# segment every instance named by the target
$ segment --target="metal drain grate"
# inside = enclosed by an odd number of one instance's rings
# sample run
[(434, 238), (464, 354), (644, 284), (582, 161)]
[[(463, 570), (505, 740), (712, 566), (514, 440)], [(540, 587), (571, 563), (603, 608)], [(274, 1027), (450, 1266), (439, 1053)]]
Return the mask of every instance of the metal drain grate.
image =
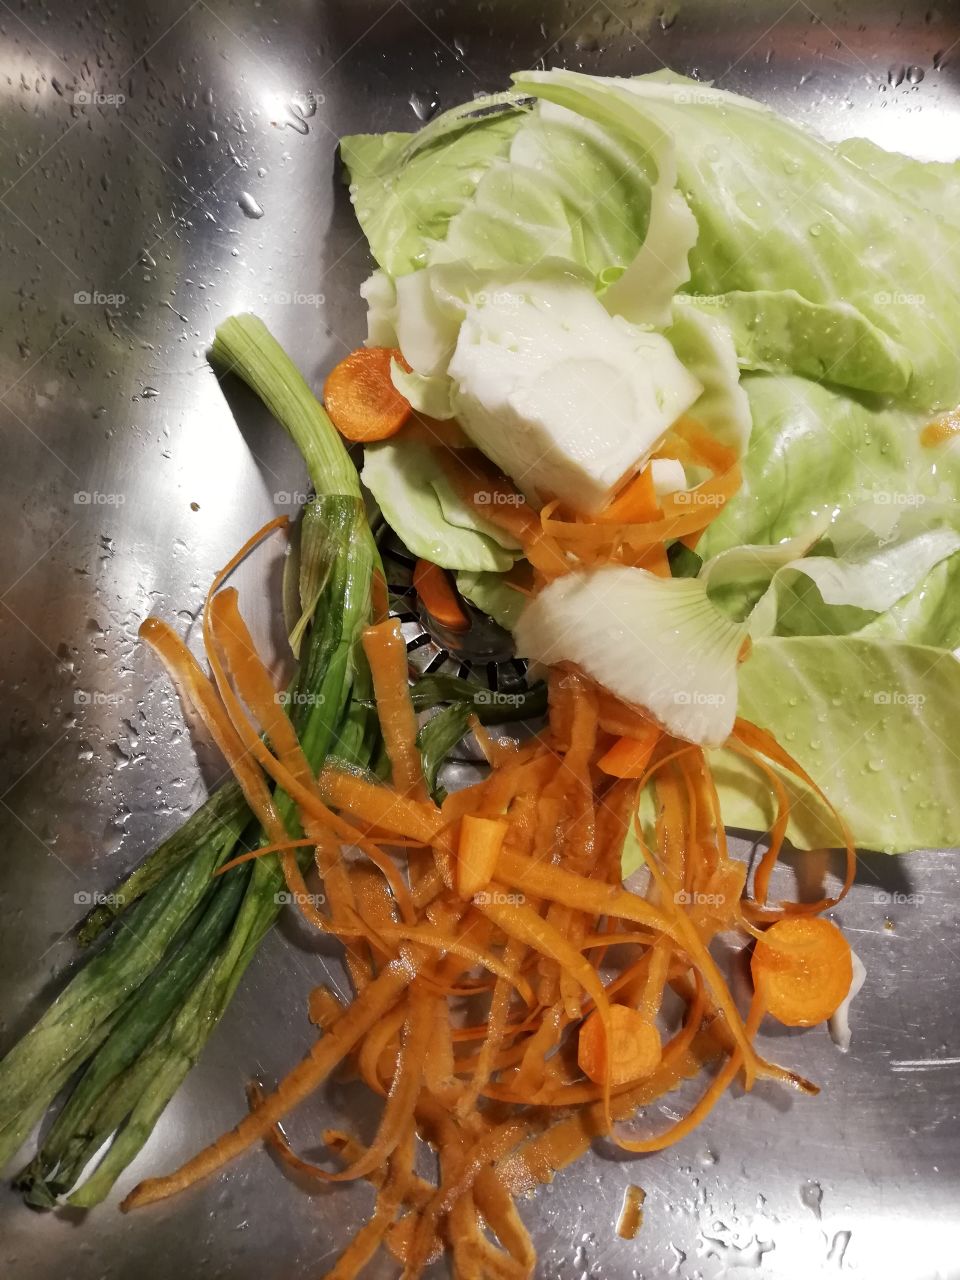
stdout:
[(504, 629), (465, 601), (471, 621), (469, 632), (451, 632), (437, 625), (423, 609), (411, 584), (415, 560), (392, 531), (385, 527), (378, 537), (391, 603), (391, 613), (400, 620), (411, 668), (419, 675), (442, 674), (471, 679), (493, 691), (508, 693), (524, 688), (526, 683), (526, 663), (512, 655), (512, 636)]
[[(385, 524), (377, 535), (389, 593), (392, 615), (398, 618), (406, 641), (409, 665), (418, 675), (441, 674), (471, 679), (494, 692), (507, 694), (526, 689), (526, 663), (513, 656), (511, 634), (465, 601), (471, 621), (470, 631), (453, 633), (437, 625), (422, 608), (411, 583), (416, 560), (392, 531)], [(471, 732), (441, 768), (439, 778), (446, 791), (454, 791), (482, 780), (487, 771), (484, 755)], [(514, 722), (502, 730), (520, 739), (533, 727)]]

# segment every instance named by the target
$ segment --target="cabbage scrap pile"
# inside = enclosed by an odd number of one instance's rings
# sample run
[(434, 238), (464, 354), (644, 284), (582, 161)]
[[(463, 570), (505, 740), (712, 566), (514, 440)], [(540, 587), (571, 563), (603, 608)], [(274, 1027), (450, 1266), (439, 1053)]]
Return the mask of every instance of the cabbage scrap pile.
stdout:
[[(588, 386), (569, 390), (593, 473), (567, 470), (546, 427), (551, 405), (529, 408), (531, 388), (555, 389), (578, 354), (604, 378), (625, 379), (650, 431), (649, 447), (684, 410), (740, 455), (744, 484), (691, 554), (673, 561), (728, 628), (732, 619), (752, 640), (752, 655), (739, 669), (738, 714), (768, 729), (823, 787), (863, 847), (892, 852), (960, 843), (954, 796), (960, 779), (960, 664), (960, 449), (950, 416), (934, 441), (923, 430), (960, 404), (960, 213), (951, 195), (959, 170), (887, 153), (862, 139), (832, 146), (755, 102), (664, 72), (627, 80), (553, 71), (517, 73), (512, 91), (453, 109), (414, 134), (359, 135), (341, 140), (354, 206), (378, 267), (364, 287), (371, 344), (400, 347), (410, 369), (394, 364), (394, 382), (421, 413), (491, 426), (476, 442), (536, 500), (538, 473), (553, 496), (578, 487), (592, 503), (618, 466), (617, 437), (600, 462)], [(453, 570), (466, 597), (513, 629), (524, 601), (502, 581), (521, 551), (501, 530), (459, 500), (428, 446), (399, 439), (367, 447), (362, 478), (411, 552)], [(712, 762), (729, 826), (759, 830), (772, 820), (766, 789), (728, 751), (717, 749)], [(812, 795), (793, 805), (790, 838), (802, 849), (833, 842), (831, 820)], [(540, 346), (514, 382), (516, 346), (530, 335), (504, 314), (511, 306), (543, 325)], [(674, 642), (650, 615), (644, 639), (648, 654)], [(540, 446), (527, 467), (514, 417)], [(619, 663), (645, 663), (644, 652), (608, 654)], [(797, 800), (803, 785), (783, 779)]]

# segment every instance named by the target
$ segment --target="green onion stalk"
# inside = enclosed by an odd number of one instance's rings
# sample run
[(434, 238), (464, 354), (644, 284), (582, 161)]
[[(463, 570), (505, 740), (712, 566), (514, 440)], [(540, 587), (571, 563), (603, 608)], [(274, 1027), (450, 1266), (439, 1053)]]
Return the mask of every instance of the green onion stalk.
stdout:
[[(35, 1155), (15, 1179), (28, 1203), (42, 1209), (61, 1201), (87, 1209), (101, 1202), (142, 1147), (228, 1007), (247, 966), (279, 914), (284, 879), (276, 856), (255, 859), (215, 876), (222, 863), (267, 841), (233, 781), (216, 791), (175, 834), (161, 844), (81, 926), (79, 942), (98, 947), (35, 1025), (0, 1062), (0, 1169), (9, 1162), (57, 1096), (69, 1085), (65, 1102)], [(240, 314), (217, 329), (209, 358), (221, 375), (234, 374), (248, 384), (292, 438), (304, 458), (315, 495), (301, 520), (297, 588), (301, 615), (291, 634), (300, 662), (286, 705), (307, 759), (316, 772), (331, 758), (369, 769), (383, 755), (371, 681), (359, 638), (370, 617), (373, 574), (383, 570), (364, 509), (357, 472), (331, 422), (292, 362), (256, 316)], [(437, 777), (442, 761), (466, 731), (471, 714), (493, 719), (492, 705), (476, 684), (432, 676), (414, 686), (417, 709), (449, 704), (422, 728), (419, 741), (430, 790), (441, 796)], [(302, 835), (294, 803), (279, 789), (275, 800), (292, 840)], [(537, 690), (516, 700), (513, 714), (537, 714), (543, 694)], [(92, 1159), (111, 1140), (100, 1160), (84, 1180)]]
[[(6, 1164), (68, 1080), (76, 1076), (71, 1092), (35, 1157), (16, 1180), (30, 1203), (48, 1206), (74, 1187), (94, 1155), (112, 1134), (114, 1139), (91, 1176), (68, 1199), (85, 1208), (100, 1202), (140, 1148), (225, 1011), (246, 967), (280, 910), (282, 877), (277, 858), (259, 859), (212, 878), (221, 863), (264, 840), (234, 782), (221, 788), (123, 883), (108, 908), (92, 913), (80, 933), (86, 945), (112, 925), (113, 933), (0, 1065), (0, 1165)], [(315, 494), (301, 526), (301, 558), (304, 651), (287, 706), (308, 761), (317, 770), (330, 755), (365, 766), (378, 748), (379, 733), (359, 635), (369, 620), (372, 575), (380, 560), (364, 511), (357, 473), (329, 419), (288, 357), (254, 315), (229, 318), (217, 331), (210, 356), (215, 368), (245, 380), (294, 440), (305, 461)], [(281, 793), (276, 801), (292, 838), (301, 835), (293, 803)]]

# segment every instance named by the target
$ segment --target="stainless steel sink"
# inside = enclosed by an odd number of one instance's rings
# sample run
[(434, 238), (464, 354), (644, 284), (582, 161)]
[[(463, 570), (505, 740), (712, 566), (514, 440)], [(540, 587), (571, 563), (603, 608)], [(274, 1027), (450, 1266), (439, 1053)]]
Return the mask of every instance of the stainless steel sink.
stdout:
[[(960, 147), (960, 7), (831, 0), (598, 4), (377, 0), (202, 0), (132, 5), (51, 3), (0, 7), (0, 246), (3, 252), (0, 409), (5, 530), (0, 575), (3, 872), (0, 948), (4, 1045), (26, 1026), (75, 955), (69, 933), (89, 902), (177, 822), (221, 771), (211, 747), (181, 730), (180, 710), (134, 634), (145, 613), (195, 611), (212, 573), (252, 529), (295, 500), (305, 481), (291, 447), (251, 400), (230, 387), (228, 404), (203, 358), (215, 322), (238, 308), (258, 310), (313, 382), (362, 335), (357, 289), (369, 263), (336, 166), (336, 137), (351, 130), (415, 128), (431, 110), (504, 85), (509, 70), (542, 62), (624, 74), (668, 65), (764, 99), (833, 137), (857, 133), (926, 157), (952, 159)], [(853, 1047), (842, 1055), (822, 1030), (777, 1038), (777, 1056), (824, 1086), (816, 1101), (769, 1090), (727, 1098), (703, 1133), (665, 1155), (626, 1162), (602, 1148), (521, 1208), (540, 1246), (540, 1277), (766, 1277), (797, 1280), (844, 1271), (871, 1280), (930, 1280), (960, 1276), (960, 897), (955, 854), (930, 851), (896, 860), (867, 856), (840, 916), (869, 972), (853, 1010)], [(370, 1203), (365, 1187), (308, 1195), (290, 1185), (268, 1155), (256, 1151), (217, 1180), (176, 1201), (123, 1218), (112, 1203), (88, 1218), (28, 1212), (7, 1188), (0, 1193), (0, 1272), (16, 1280), (190, 1277), (283, 1280), (322, 1275)], [(319, 944), (285, 921), (264, 948), (212, 1043), (119, 1191), (149, 1172), (167, 1169), (238, 1118), (248, 1077), (279, 1075), (310, 1042), (303, 997), (330, 961)], [(306, 1147), (331, 1114), (367, 1123), (360, 1091), (340, 1083), (297, 1116), (292, 1132)], [(267, 551), (240, 578), (242, 601), (266, 636), (275, 630), (263, 581), (277, 588), (277, 563)], [(635, 1242), (617, 1240), (613, 1229), (627, 1182), (646, 1188), (645, 1224)]]

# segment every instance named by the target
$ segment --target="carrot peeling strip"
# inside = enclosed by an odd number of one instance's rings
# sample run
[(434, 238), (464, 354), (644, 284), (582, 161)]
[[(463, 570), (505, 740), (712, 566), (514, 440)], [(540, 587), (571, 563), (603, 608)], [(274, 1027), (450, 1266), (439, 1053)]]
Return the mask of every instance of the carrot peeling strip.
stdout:
[[(401, 1263), (404, 1280), (417, 1280), (446, 1247), (456, 1276), (531, 1280), (537, 1259), (512, 1197), (550, 1178), (605, 1133), (631, 1153), (662, 1150), (691, 1134), (738, 1076), (748, 1091), (760, 1076), (815, 1094), (817, 1086), (759, 1056), (754, 1039), (765, 1012), (791, 1026), (809, 1026), (832, 1013), (850, 988), (850, 948), (836, 926), (815, 916), (835, 899), (767, 907), (771, 874), (788, 830), (794, 778), (827, 805), (847, 846), (846, 893), (856, 864), (849, 832), (815, 783), (766, 731), (739, 719), (728, 744), (759, 771), (777, 803), (768, 848), (756, 869), (753, 900), (744, 897), (746, 866), (728, 850), (717, 790), (704, 749), (671, 735), (568, 664), (549, 670), (549, 724), (522, 745), (500, 743), (475, 729), (490, 770), (483, 781), (432, 805), (424, 786), (402, 631), (387, 613), (385, 582), (374, 578), (371, 625), (363, 635), (393, 784), (330, 762), (314, 777), (225, 578), (258, 541), (283, 523), (274, 520), (250, 540), (215, 579), (204, 613), (203, 629), (213, 684), (171, 629), (150, 618), (142, 629), (211, 730), (264, 830), (264, 843), (218, 867), (217, 875), (254, 858), (278, 855), (289, 886), (304, 884), (296, 850), (311, 847), (328, 889), (329, 916), (313, 909), (315, 925), (344, 940), (355, 997), (350, 1001), (321, 986), (310, 995), (309, 1016), (322, 1033), (304, 1060), (269, 1094), (251, 1085), (249, 1115), (177, 1171), (139, 1184), (123, 1203), (124, 1210), (174, 1195), (264, 1140), (293, 1174), (319, 1184), (364, 1178), (377, 1189), (372, 1214), (328, 1271), (326, 1280), (355, 1280), (382, 1246)], [(666, 539), (696, 540), (740, 485), (736, 454), (685, 419), (672, 428), (659, 452), (712, 473), (697, 489), (657, 500), (649, 465), (596, 517), (577, 516), (551, 501), (537, 512), (474, 449), (436, 450), (462, 497), (518, 540), (530, 564), (529, 592), (576, 568), (614, 561), (669, 575)], [(323, 1137), (343, 1165), (334, 1173), (295, 1154), (279, 1123), (344, 1063), (382, 1100), (379, 1129), (368, 1144), (335, 1132)], [(359, 414), (362, 431), (384, 427), (391, 352), (357, 353), (332, 375), (329, 403)], [(720, 1068), (691, 1109), (661, 1133), (639, 1138), (613, 1129), (714, 1061)], [(753, 940), (754, 998), (745, 1017), (709, 948), (729, 928)], [(414, 576), (419, 595), (434, 620), (453, 629), (467, 620), (441, 569), (421, 561)], [(621, 885), (623, 840), (632, 828), (650, 879), (643, 895)], [(412, 1166), (418, 1138), (437, 1151), (437, 1180), (418, 1178)], [(667, 1037), (662, 1009), (668, 992), (687, 1006), (681, 1024)], [(270, 790), (273, 783), (294, 803), (288, 831)], [(654, 800), (653, 838), (638, 817), (643, 794)]]
[(164, 1199), (183, 1190), (213, 1173), (266, 1136), (280, 1120), (319, 1087), (356, 1043), (376, 1024), (401, 996), (417, 972), (417, 963), (408, 960), (389, 964), (346, 1009), (332, 1030), (317, 1041), (309, 1053), (263, 1101), (256, 1111), (240, 1121), (235, 1128), (166, 1177), (147, 1179), (138, 1184), (122, 1203), (121, 1208), (125, 1211)]
[(385, 746), (392, 766), (394, 785), (401, 794), (423, 802), (427, 799), (420, 754), (416, 744), (417, 722), (410, 695), (406, 645), (398, 619), (389, 619), (364, 630), (362, 642), (370, 667)]

